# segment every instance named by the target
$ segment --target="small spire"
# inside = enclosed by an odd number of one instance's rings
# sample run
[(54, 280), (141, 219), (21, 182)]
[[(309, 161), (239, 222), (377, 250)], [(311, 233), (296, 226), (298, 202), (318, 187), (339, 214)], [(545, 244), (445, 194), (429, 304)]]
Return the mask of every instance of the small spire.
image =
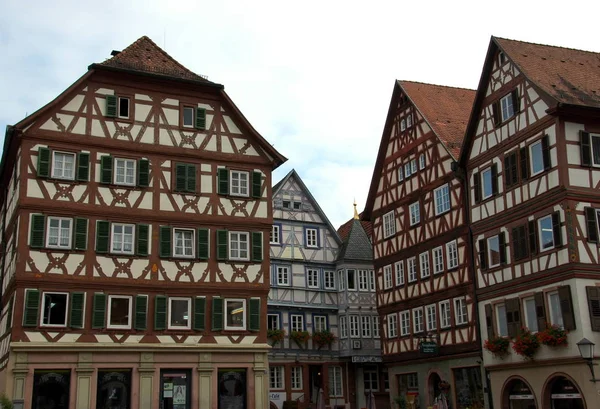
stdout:
[(358, 214), (356, 206), (357, 206), (356, 201), (354, 198), (354, 204), (353, 202), (354, 210), (354, 219), (357, 220), (359, 219), (359, 214)]

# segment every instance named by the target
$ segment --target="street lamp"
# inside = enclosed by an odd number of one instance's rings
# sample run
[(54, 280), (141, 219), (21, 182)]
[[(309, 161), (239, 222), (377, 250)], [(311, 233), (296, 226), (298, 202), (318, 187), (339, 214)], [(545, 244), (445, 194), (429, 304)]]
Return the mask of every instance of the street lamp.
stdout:
[(600, 379), (595, 379), (593, 357), (594, 359), (594, 348), (595, 344), (589, 340), (584, 338), (577, 343), (577, 344), (581, 357), (585, 360), (590, 369), (593, 378), (589, 381), (595, 382), (599, 382)]

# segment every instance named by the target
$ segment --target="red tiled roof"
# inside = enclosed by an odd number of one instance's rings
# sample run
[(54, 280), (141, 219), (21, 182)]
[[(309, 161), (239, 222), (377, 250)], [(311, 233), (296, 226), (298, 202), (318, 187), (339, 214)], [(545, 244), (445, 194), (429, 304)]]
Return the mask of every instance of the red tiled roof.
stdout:
[(98, 65), (134, 71), (156, 74), (173, 78), (189, 80), (207, 83), (211, 83), (210, 81), (194, 73), (179, 63), (157, 45), (147, 36), (143, 36), (116, 55)]
[[(340, 226), (337, 230), (337, 232), (343, 242), (346, 240), (351, 230), (353, 224), (354, 218), (352, 218)], [(360, 220), (361, 224), (366, 233), (369, 238), (372, 238), (373, 229), (371, 221), (366, 221)], [(362, 218), (362, 213), (358, 216)]]
[(596, 107), (600, 107), (600, 53), (536, 44), (494, 37), (495, 40), (500, 48), (527, 78), (559, 102), (570, 104)]
[(474, 100), (476, 91), (468, 89), (451, 87), (407, 81), (398, 81), (398, 83), (432, 128), (438, 137), (454, 157), (458, 158)]

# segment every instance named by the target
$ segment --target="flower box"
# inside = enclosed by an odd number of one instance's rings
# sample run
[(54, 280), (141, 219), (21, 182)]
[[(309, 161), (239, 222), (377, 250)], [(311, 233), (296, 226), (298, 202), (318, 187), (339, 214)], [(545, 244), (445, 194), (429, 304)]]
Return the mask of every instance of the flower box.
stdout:
[(496, 358), (503, 358), (508, 355), (509, 351), (510, 342), (508, 338), (504, 337), (494, 337), (487, 339), (484, 343), (484, 348), (493, 354)]
[(533, 359), (533, 358), (540, 346), (540, 342), (538, 338), (537, 334), (532, 334), (527, 328), (523, 328), (521, 333), (517, 336), (513, 342), (513, 350), (518, 354), (523, 356), (528, 359)]
[(335, 337), (331, 332), (327, 330), (322, 330), (324, 331), (319, 331), (314, 333), (312, 337), (313, 341), (313, 342), (319, 349), (326, 345), (329, 346), (335, 341)]
[(568, 332), (561, 328), (555, 325), (551, 325), (553, 326), (549, 326), (543, 331), (538, 332), (538, 339), (541, 344), (553, 347), (562, 346), (568, 346), (568, 341), (567, 336)]

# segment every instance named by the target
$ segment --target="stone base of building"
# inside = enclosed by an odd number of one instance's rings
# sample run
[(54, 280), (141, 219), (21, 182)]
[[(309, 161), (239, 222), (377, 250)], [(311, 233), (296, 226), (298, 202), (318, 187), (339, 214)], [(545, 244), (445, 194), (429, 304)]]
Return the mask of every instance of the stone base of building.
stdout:
[(0, 373), (0, 390), (15, 402), (22, 402), (24, 408), (39, 409), (51, 408), (98, 409), (211, 409), (227, 408), (260, 409), (268, 407), (268, 376), (267, 345), (259, 345), (225, 348), (138, 345), (134, 347), (106, 347), (91, 345), (87, 346), (64, 347), (55, 345), (40, 347), (17, 345), (11, 348), (8, 364)]

